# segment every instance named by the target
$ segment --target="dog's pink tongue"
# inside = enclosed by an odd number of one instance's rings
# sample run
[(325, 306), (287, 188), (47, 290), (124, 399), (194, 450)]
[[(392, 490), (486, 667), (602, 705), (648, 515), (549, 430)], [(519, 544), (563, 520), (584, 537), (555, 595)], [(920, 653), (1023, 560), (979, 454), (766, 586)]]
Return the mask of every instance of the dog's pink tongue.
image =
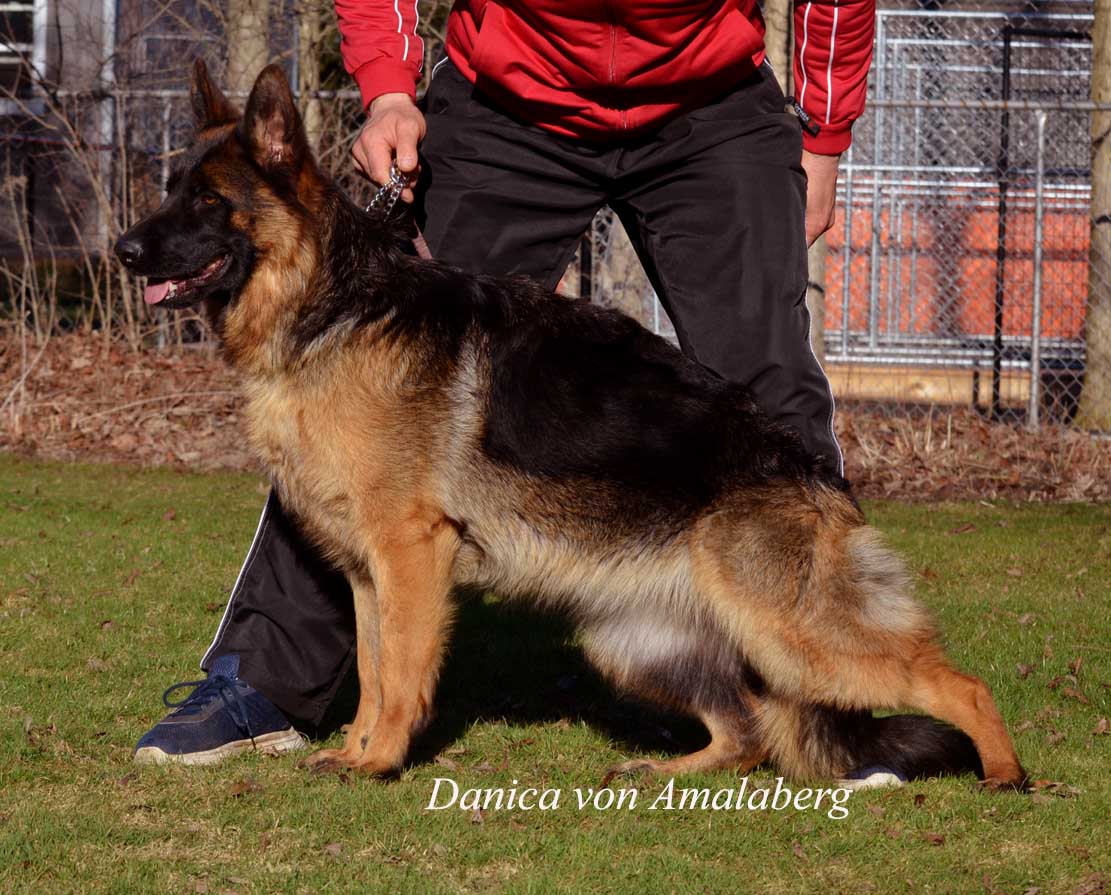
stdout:
[(148, 283), (145, 288), (144, 295), (144, 301), (148, 304), (152, 305), (160, 302), (166, 297), (170, 290), (171, 280), (166, 280), (159, 283)]

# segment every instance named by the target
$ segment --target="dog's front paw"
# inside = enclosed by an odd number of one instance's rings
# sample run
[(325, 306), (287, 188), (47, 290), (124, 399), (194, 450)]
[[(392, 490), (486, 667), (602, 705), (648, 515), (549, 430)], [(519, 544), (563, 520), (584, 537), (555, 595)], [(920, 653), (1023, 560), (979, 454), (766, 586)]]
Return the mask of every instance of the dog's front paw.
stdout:
[(349, 768), (362, 756), (355, 756), (344, 749), (321, 749), (298, 761), (298, 767), (317, 773), (338, 772)]
[(401, 762), (364, 752), (352, 753), (345, 749), (322, 749), (301, 760), (297, 765), (315, 774), (334, 773), (350, 771), (382, 778), (393, 778), (399, 776), (402, 766)]

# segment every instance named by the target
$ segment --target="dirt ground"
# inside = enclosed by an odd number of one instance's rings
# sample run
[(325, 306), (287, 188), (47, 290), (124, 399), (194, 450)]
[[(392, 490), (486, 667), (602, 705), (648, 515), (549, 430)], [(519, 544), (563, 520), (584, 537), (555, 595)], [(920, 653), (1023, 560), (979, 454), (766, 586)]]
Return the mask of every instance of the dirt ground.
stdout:
[[(59, 335), (41, 346), (3, 329), (0, 333), (0, 449), (43, 458), (173, 466), (194, 469), (256, 469), (243, 437), (235, 377), (211, 348), (186, 348), (176, 353), (135, 352), (120, 344), (105, 345), (97, 336)], [(911, 500), (961, 499), (1058, 500), (1105, 500), (1111, 498), (1111, 440), (1062, 427), (1046, 427), (1034, 432), (1013, 425), (992, 423), (970, 409), (940, 408), (912, 414), (897, 408), (841, 409), (836, 426), (846, 456), (846, 473), (860, 497)]]

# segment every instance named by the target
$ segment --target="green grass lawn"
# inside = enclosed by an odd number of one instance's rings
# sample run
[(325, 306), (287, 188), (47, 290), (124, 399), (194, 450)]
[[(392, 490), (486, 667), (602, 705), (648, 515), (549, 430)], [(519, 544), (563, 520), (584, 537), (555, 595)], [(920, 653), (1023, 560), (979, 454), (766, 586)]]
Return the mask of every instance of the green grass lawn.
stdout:
[[(577, 810), (574, 787), (596, 787), (608, 766), (632, 754), (673, 752), (698, 739), (696, 726), (615, 701), (584, 665), (563, 626), (483, 601), (465, 606), (440, 691), (438, 719), (421, 744), (417, 762), (396, 782), (306, 774), (294, 758), (244, 757), (210, 769), (133, 767), (133, 742), (164, 713), (159, 696), (170, 683), (199, 676), (196, 664), (215, 628), (263, 500), (258, 477), (31, 463), (0, 455), (0, 891), (321, 892), (834, 892), (1102, 893), (1111, 882), (1111, 734), (1098, 735), (1111, 708), (1111, 505), (871, 505), (868, 513), (918, 571), (918, 594), (937, 612), (956, 663), (990, 682), (1032, 776), (1064, 784), (1027, 795), (982, 793), (969, 776), (852, 796), (842, 821), (819, 811), (648, 811), (664, 782), (643, 783), (636, 810)], [(426, 810), (435, 777), (452, 777), (461, 788), (524, 785), (562, 789), (560, 808), (551, 812)], [(677, 786), (737, 787), (738, 779), (725, 773), (681, 780)], [(773, 779), (763, 768), (748, 785)]]

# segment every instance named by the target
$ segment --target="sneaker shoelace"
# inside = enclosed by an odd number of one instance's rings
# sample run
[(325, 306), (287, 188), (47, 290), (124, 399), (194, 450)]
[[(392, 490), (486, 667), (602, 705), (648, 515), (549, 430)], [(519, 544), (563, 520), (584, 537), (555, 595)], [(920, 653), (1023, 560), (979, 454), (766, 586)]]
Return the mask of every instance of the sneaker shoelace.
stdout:
[[(238, 689), (236, 680), (225, 675), (215, 674), (205, 679), (177, 683), (168, 688), (163, 695), (164, 706), (175, 710), (174, 714), (181, 715), (195, 714), (217, 697), (221, 699), (232, 718), (247, 734), (255, 747), (255, 740), (248, 716), (246, 704)], [(195, 688), (190, 694), (175, 702), (170, 699), (171, 694), (189, 687)]]

